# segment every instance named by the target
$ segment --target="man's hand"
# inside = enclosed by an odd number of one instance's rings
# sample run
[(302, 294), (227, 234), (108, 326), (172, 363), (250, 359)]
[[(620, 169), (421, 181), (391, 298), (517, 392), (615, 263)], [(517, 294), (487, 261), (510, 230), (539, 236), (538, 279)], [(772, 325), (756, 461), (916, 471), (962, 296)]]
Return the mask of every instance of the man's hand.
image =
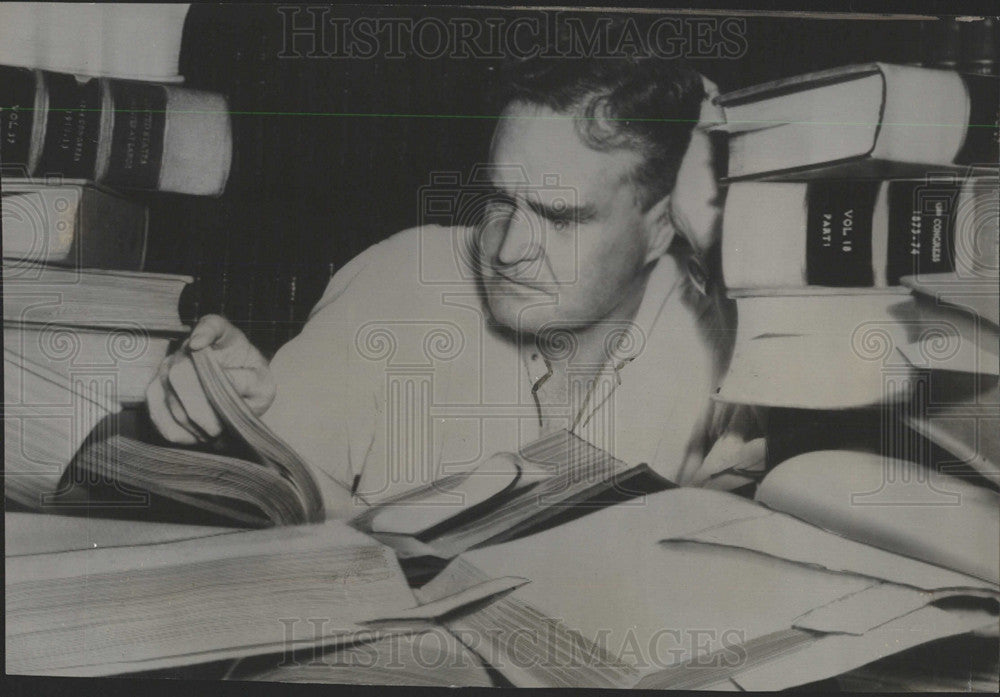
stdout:
[(190, 356), (193, 351), (211, 350), (239, 393), (256, 415), (263, 414), (273, 402), (276, 392), (276, 385), (266, 360), (239, 329), (219, 315), (207, 315), (201, 319), (181, 348), (162, 362), (154, 379), (148, 387), (146, 393), (147, 406), (152, 422), (163, 437), (172, 442), (180, 444), (193, 444), (207, 442), (222, 434), (222, 425), (204, 393)]

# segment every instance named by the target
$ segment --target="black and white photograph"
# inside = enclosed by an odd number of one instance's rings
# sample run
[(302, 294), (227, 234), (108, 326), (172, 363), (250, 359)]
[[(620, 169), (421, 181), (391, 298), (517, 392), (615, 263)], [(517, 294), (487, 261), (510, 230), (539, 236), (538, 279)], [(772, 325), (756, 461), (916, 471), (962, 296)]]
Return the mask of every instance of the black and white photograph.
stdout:
[(0, 178), (3, 266), (4, 694), (301, 694), (422, 688), (997, 693), (1000, 676), (1000, 15), (930, 4), (829, 8), (758, 6), (554, 6), (513, 4), (79, 3), (1, 1), (0, 6)]

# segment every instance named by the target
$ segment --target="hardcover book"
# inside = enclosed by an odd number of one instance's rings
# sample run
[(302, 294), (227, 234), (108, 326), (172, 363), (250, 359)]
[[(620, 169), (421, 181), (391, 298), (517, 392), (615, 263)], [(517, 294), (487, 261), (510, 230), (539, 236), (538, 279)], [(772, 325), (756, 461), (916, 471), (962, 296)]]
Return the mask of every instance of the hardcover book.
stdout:
[(3, 257), (8, 258), (73, 266), (136, 271), (142, 270), (146, 251), (148, 216), (147, 208), (106, 188), (89, 185), (81, 180), (69, 180), (47, 183), (4, 177), (2, 184), (2, 197), (0, 201), (3, 229)]
[(219, 195), (225, 190), (232, 159), (232, 128), (227, 101), (221, 94), (162, 84), (104, 78), (79, 78), (70, 74), (0, 66), (0, 131), (5, 135), (4, 173), (27, 172), (28, 176), (82, 179), (114, 187), (154, 190), (197, 195)]
[(953, 71), (884, 63), (869, 63), (830, 69), (775, 81), (721, 95), (718, 99), (727, 123), (719, 128), (730, 133), (728, 179), (766, 178), (791, 180), (858, 176), (880, 178), (918, 176), (945, 170), (964, 172), (973, 167), (995, 175), (998, 160), (998, 80), (993, 76), (964, 74)]

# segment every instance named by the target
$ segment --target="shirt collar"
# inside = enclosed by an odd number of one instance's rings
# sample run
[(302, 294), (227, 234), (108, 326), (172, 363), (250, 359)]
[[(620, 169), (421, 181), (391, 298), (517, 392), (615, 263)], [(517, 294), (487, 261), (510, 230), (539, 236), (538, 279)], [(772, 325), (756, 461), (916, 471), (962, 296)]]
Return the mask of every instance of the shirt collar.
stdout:
[(618, 346), (612, 353), (612, 360), (617, 366), (622, 367), (641, 355), (668, 303), (685, 279), (685, 274), (681, 269), (676, 256), (664, 255), (655, 261), (648, 278), (642, 301), (634, 319), (626, 324), (624, 333), (618, 342)]

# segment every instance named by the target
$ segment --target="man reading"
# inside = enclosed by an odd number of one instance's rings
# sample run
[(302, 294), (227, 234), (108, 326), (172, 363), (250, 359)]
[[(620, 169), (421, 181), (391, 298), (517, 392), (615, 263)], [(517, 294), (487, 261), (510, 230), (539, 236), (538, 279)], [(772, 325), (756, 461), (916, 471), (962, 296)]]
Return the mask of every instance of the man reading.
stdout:
[[(674, 482), (734, 488), (749, 481), (741, 472), (762, 465), (763, 453), (750, 412), (715, 404), (710, 397), (726, 363), (732, 335), (717, 297), (705, 285), (698, 252), (704, 241), (689, 225), (713, 205), (714, 186), (703, 149), (696, 152), (691, 136), (705, 101), (705, 80), (680, 62), (633, 55), (627, 58), (533, 58), (511, 66), (487, 166), (476, 171), (477, 217), (472, 225), (425, 226), (401, 232), (365, 251), (335, 274), (300, 335), (281, 348), (269, 364), (235, 326), (217, 315), (203, 317), (182, 349), (165, 361), (147, 393), (150, 417), (162, 435), (173, 442), (194, 444), (218, 437), (222, 427), (193, 377), (190, 351), (213, 350), (252, 409), (313, 465), (331, 515), (349, 515), (352, 501), (370, 504), (452, 472), (470, 468), (497, 451), (509, 451), (556, 430), (566, 428), (632, 465), (644, 462)], [(695, 132), (697, 147), (704, 148), (705, 134)], [(695, 191), (694, 209), (681, 205)]]

